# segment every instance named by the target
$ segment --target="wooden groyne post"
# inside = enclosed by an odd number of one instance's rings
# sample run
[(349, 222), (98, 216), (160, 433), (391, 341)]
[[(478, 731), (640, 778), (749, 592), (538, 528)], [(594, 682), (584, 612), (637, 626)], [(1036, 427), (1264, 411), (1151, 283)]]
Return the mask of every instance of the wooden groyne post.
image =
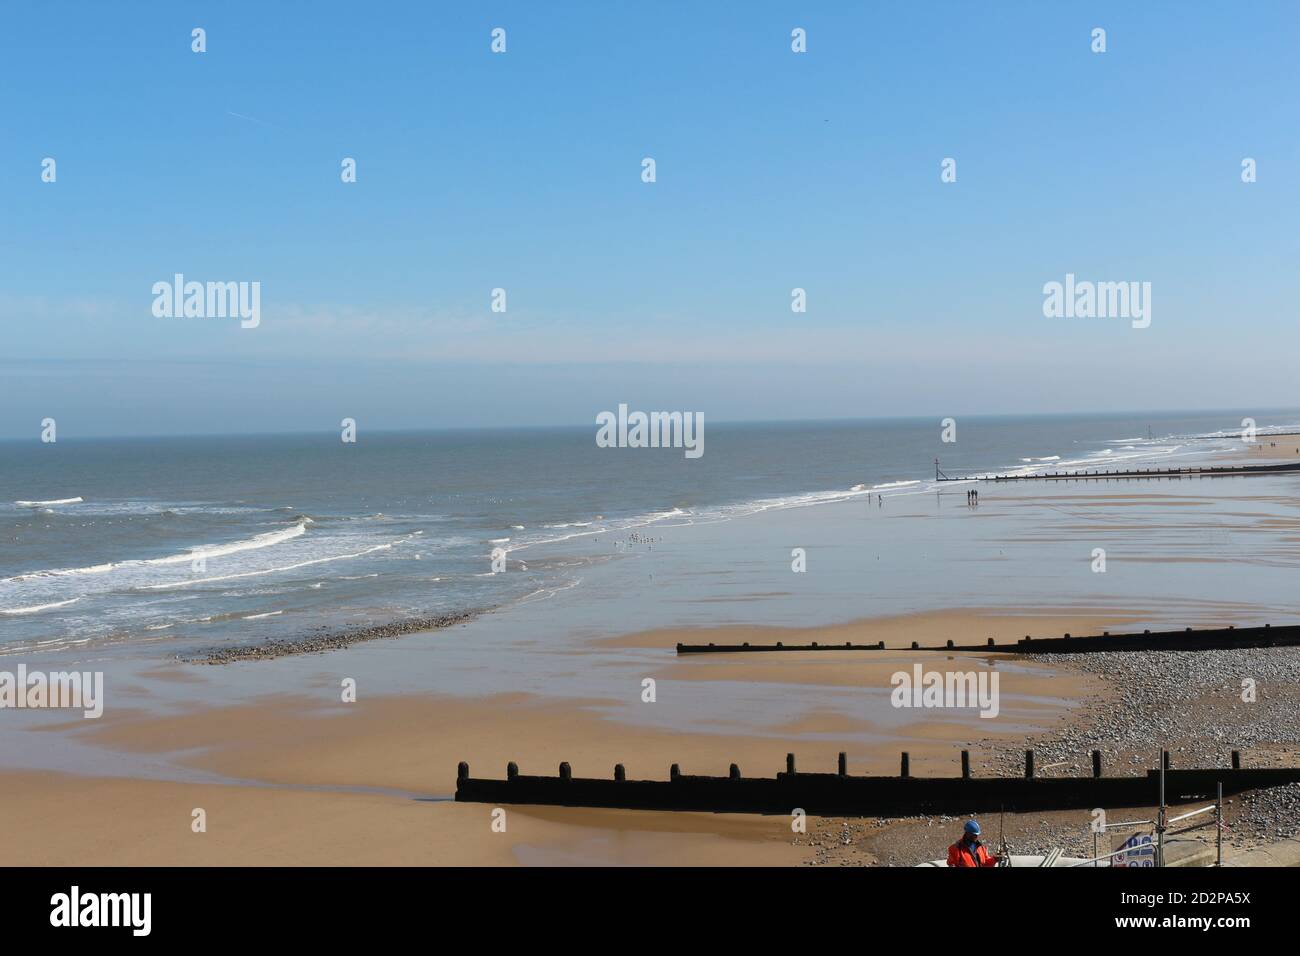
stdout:
[(1161, 753), (1156, 768), (1138, 776), (1104, 777), (1100, 751), (1092, 751), (1091, 773), (1076, 777), (1039, 776), (1036, 771), (1034, 750), (1027, 749), (1022, 776), (973, 777), (969, 751), (961, 751), (961, 775), (949, 777), (915, 777), (910, 774), (910, 754), (901, 753), (898, 777), (849, 775), (846, 753), (840, 753), (833, 772), (798, 771), (794, 753), (787, 755), (785, 771), (772, 777), (745, 777), (734, 762), (725, 777), (686, 775), (679, 764), (671, 764), (667, 780), (628, 780), (623, 763), (616, 764), (611, 779), (576, 778), (567, 762), (560, 763), (557, 776), (533, 776), (520, 773), (516, 763), (508, 763), (505, 780), (473, 778), (465, 761), (457, 766), (456, 801), (523, 804), (789, 814), (795, 806), (817, 815), (876, 816), (957, 815), (1006, 809), (1016, 812), (1158, 805), (1162, 782), (1168, 804), (1206, 798), (1222, 785), (1224, 794), (1300, 782), (1300, 767), (1243, 768), (1240, 751), (1232, 751), (1230, 766), (1189, 769), (1172, 769), (1166, 750)]
[[(942, 646), (922, 646), (916, 641), (910, 641), (910, 649), (920, 651), (954, 651), (976, 653), (1083, 653), (1105, 651), (1198, 650), (1226, 650), (1300, 645), (1300, 623), (1275, 626), (1265, 624), (1261, 626), (1240, 627), (1234, 626), (1195, 629), (1188, 627), (1175, 630), (1122, 633), (1081, 636), (1067, 633), (1058, 638), (1025, 636), (1018, 640), (1001, 644), (989, 637), (982, 643), (957, 644), (954, 639), (947, 639)], [(886, 651), (884, 641), (870, 643), (825, 644), (817, 642), (806, 644), (788, 644), (781, 642), (770, 644), (716, 644), (692, 645), (677, 643), (677, 655), (712, 653), (812, 652), (852, 651), (857, 652)]]

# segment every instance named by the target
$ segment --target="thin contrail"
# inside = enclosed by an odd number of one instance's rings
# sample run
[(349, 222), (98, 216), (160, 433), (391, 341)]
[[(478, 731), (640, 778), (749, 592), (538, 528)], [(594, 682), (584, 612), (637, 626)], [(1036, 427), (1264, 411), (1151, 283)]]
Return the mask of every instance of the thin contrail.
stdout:
[(226, 114), (234, 117), (246, 120), (265, 126), (272, 128), (276, 128), (274, 125), (256, 118), (228, 110), (225, 110)]

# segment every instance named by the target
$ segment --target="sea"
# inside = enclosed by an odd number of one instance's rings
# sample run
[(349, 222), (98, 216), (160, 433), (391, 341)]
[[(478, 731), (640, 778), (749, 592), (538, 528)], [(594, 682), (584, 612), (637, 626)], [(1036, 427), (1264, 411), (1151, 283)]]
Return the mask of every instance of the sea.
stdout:
[[(543, 601), (598, 581), (617, 590), (617, 577), (592, 572), (650, 551), (671, 532), (679, 543), (689, 527), (710, 526), (710, 540), (761, 515), (856, 502), (883, 515), (923, 496), (947, 495), (950, 503), (989, 483), (936, 483), (938, 477), (1201, 464), (1241, 447), (1241, 419), (1252, 416), (1263, 430), (1300, 430), (1300, 410), (957, 418), (948, 428), (938, 417), (812, 422), (705, 424), (705, 454), (689, 459), (680, 448), (601, 448), (591, 427), (359, 433), (355, 442), (342, 442), (338, 433), (102, 439), (0, 441), (0, 654), (71, 651), (183, 656), (226, 645), (255, 643)], [(592, 607), (593, 628), (606, 612), (611, 633), (637, 625), (619, 615), (616, 594)], [(715, 572), (706, 547), (683, 559), (698, 582)], [(773, 565), (786, 573), (794, 538), (775, 542)], [(729, 620), (723, 606), (706, 614), (714, 624)]]

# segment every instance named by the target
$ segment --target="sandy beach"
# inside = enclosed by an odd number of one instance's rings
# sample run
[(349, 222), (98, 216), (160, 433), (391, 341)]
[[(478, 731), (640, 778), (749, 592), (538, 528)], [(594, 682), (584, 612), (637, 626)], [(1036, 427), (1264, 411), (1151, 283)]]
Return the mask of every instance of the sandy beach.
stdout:
[[(7, 863), (477, 865), (554, 863), (792, 865), (815, 861), (815, 847), (792, 833), (784, 817), (509, 807), (506, 833), (492, 832), (491, 807), (450, 802), (460, 759), (481, 775), (503, 776), (507, 760), (517, 760), (525, 773), (549, 773), (565, 759), (577, 775), (607, 776), (617, 759), (632, 777), (663, 779), (671, 762), (693, 773), (724, 773), (731, 761), (758, 775), (774, 772), (793, 750), (805, 767), (833, 767), (839, 751), (846, 751), (856, 772), (891, 773), (900, 749), (910, 750), (915, 773), (951, 774), (957, 749), (983, 742), (975, 760), (992, 765), (995, 746), (1017, 747), (1020, 732), (987, 736), (979, 719), (918, 721), (900, 729), (839, 720), (814, 712), (775, 733), (691, 734), (657, 731), (600, 716), (596, 701), (548, 701), (514, 693), (485, 699), (382, 697), (332, 705), (307, 697), (162, 715), (117, 708), (102, 719), (51, 725), (41, 732), (66, 734), (109, 754), (147, 756), (231, 782), (200, 783), (16, 771), (4, 772), (4, 810), (18, 824), (7, 842)], [(658, 678), (666, 688), (681, 680), (707, 680), (780, 691), (788, 684), (871, 686), (911, 658), (865, 662), (845, 654), (791, 654), (755, 662), (665, 659)], [(862, 621), (812, 633), (826, 640), (914, 634), (1053, 632), (1067, 626), (1114, 625), (1121, 617), (1015, 616), (946, 612), (903, 620)], [(1004, 674), (1003, 695), (1028, 698), (1016, 719), (1041, 734), (1060, 727), (1077, 701), (1106, 696), (1105, 682), (1089, 675), (1062, 675), (1044, 664)], [(667, 647), (693, 632), (664, 630), (607, 640), (630, 647)], [(186, 681), (196, 665), (177, 663), (149, 671), (149, 681)], [(951, 666), (996, 667), (1005, 663), (995, 657), (952, 660)], [(194, 808), (206, 810), (206, 833), (191, 831)], [(766, 631), (764, 636), (793, 639), (805, 632)]]
[[(797, 864), (811, 859), (808, 847), (795, 845), (785, 818), (509, 807), (506, 834), (491, 831), (490, 807), (451, 803), (457, 762), (465, 759), (478, 774), (504, 776), (506, 761), (517, 760), (525, 773), (548, 773), (567, 760), (577, 775), (610, 775), (613, 762), (624, 762), (631, 777), (664, 778), (673, 761), (692, 773), (724, 773), (732, 761), (757, 774), (773, 773), (794, 750), (805, 766), (834, 766), (838, 751), (848, 751), (854, 766), (888, 773), (904, 746), (912, 752), (916, 772), (948, 772), (957, 750), (982, 736), (979, 719), (918, 722), (900, 730), (813, 713), (776, 733), (692, 734), (657, 731), (600, 716), (597, 701), (548, 701), (513, 693), (484, 699), (384, 697), (328, 705), (309, 697), (161, 715), (117, 708), (100, 720), (52, 724), (43, 733), (65, 733), (104, 752), (164, 758), (176, 765), (241, 783), (201, 784), (6, 771), (3, 804), (11, 819), (24, 821), (7, 846), (13, 863), (129, 862), (142, 864), (295, 863), (487, 864), (557, 862), (664, 864)], [(849, 655), (785, 655), (761, 662), (687, 661), (666, 653), (653, 673), (666, 689), (681, 680), (707, 680), (772, 689), (791, 683), (888, 687), (888, 675), (912, 658), (864, 662)], [(849, 624), (819, 632), (823, 640), (875, 640), (910, 634), (1051, 632), (1071, 624), (1064, 616), (1005, 617), (947, 612)], [(1029, 697), (1016, 717), (1043, 730), (1066, 718), (1070, 701), (1104, 692), (1100, 680), (1055, 676), (1051, 668), (1039, 666), (1004, 675), (1003, 695)], [(665, 631), (608, 639), (606, 644), (667, 649), (690, 632)], [(150, 670), (145, 681), (184, 682), (202, 665), (176, 663)], [(193, 808), (207, 809), (207, 833), (190, 832)], [(955, 662), (976, 669), (999, 664), (989, 657)], [(1089, 617), (1088, 624), (1111, 625), (1116, 618)], [(796, 632), (765, 635), (794, 640)]]

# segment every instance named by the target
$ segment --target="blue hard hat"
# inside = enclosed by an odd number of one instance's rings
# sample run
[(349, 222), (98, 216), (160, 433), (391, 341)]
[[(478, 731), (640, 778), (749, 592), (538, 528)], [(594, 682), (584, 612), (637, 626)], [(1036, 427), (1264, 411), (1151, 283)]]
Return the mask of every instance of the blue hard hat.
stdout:
[(980, 827), (977, 821), (972, 819), (967, 821), (964, 826), (964, 831), (968, 834), (978, 836), (981, 832)]

